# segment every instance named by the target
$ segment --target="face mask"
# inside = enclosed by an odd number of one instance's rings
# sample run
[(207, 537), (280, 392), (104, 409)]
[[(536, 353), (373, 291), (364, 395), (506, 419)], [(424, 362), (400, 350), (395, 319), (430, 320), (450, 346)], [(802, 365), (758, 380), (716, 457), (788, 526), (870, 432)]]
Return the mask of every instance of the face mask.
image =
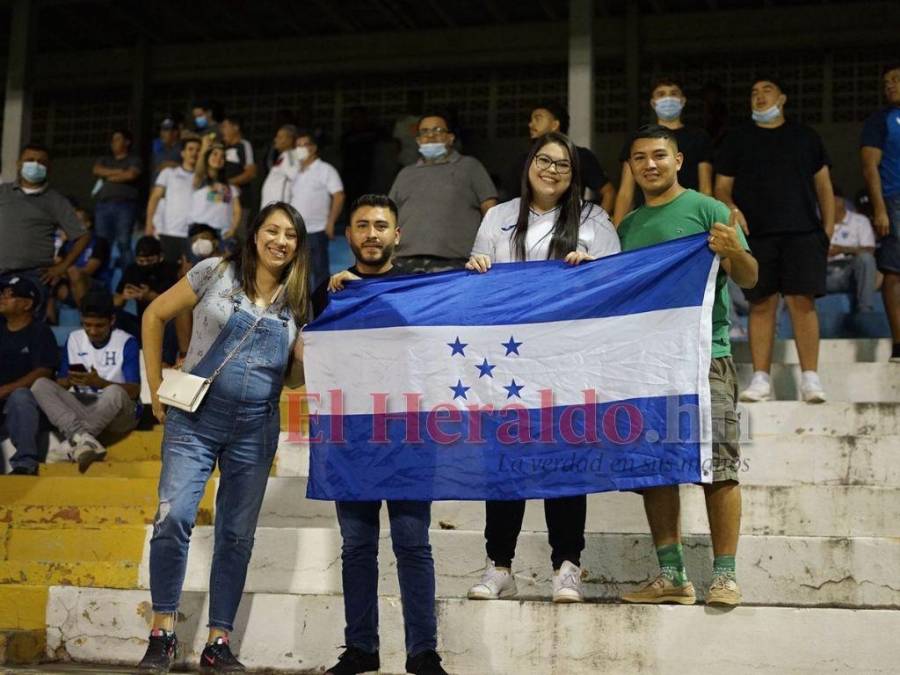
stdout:
[(36, 161), (25, 161), (22, 166), (21, 173), (22, 177), (28, 182), (33, 183), (41, 183), (46, 180), (47, 172), (47, 167)]
[(668, 96), (657, 99), (653, 102), (654, 109), (659, 119), (666, 121), (671, 121), (677, 119), (680, 115), (684, 106), (680, 98)]
[(209, 125), (205, 116), (197, 116), (194, 120), (196, 128), (201, 129), (205, 128)]
[(213, 242), (205, 238), (201, 238), (194, 241), (191, 245), (191, 254), (198, 259), (203, 259), (210, 256), (213, 252), (214, 248)]
[(309, 157), (309, 150), (306, 146), (296, 147), (296, 154), (298, 161), (302, 162), (306, 161)]
[(779, 117), (781, 113), (781, 110), (777, 104), (765, 110), (761, 111), (752, 110), (752, 118), (754, 122), (761, 123), (768, 123), (773, 121)]
[(440, 158), (446, 155), (448, 151), (446, 145), (442, 143), (433, 142), (431, 143), (426, 143), (419, 146), (419, 153), (426, 159), (432, 160)]

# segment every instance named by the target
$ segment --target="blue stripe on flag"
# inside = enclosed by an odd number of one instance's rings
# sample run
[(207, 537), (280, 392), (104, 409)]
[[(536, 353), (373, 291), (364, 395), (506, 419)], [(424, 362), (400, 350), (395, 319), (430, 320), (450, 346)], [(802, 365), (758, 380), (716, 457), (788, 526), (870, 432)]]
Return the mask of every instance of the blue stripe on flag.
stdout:
[[(558, 261), (498, 264), (485, 274), (457, 271), (429, 275), (407, 276), (347, 283), (344, 291), (332, 295), (327, 309), (305, 331), (324, 331), (379, 328), (414, 325), (423, 326), (475, 326), (532, 323), (618, 316), (658, 310), (702, 305), (713, 253), (707, 248), (707, 234), (698, 234), (642, 249), (607, 257), (574, 267)], [(471, 300), (467, 302), (447, 302), (447, 298)], [(598, 287), (605, 288), (601, 296), (595, 291)], [(521, 274), (524, 265), (530, 274)], [(658, 273), (664, 267), (667, 274)]]
[(616, 490), (629, 490), (665, 484), (698, 482), (702, 479), (698, 448), (697, 395), (635, 399), (587, 406), (559, 406), (554, 408), (474, 413), (457, 409), (453, 420), (449, 411), (381, 416), (371, 415), (321, 416), (311, 418), (310, 473), (307, 497), (326, 500), (464, 500), (546, 498)]

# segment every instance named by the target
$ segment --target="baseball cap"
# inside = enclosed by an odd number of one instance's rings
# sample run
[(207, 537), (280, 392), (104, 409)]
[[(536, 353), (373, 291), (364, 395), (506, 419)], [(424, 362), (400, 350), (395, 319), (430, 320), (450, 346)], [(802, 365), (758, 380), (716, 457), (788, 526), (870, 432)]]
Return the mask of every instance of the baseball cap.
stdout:
[(159, 128), (165, 130), (169, 130), (177, 128), (178, 122), (178, 118), (174, 115), (170, 113), (165, 116), (160, 123)]
[(4, 289), (8, 288), (11, 289), (13, 296), (32, 300), (35, 305), (38, 303), (41, 295), (39, 290), (35, 284), (30, 280), (24, 277), (17, 276), (13, 276), (1, 284), (0, 288)]

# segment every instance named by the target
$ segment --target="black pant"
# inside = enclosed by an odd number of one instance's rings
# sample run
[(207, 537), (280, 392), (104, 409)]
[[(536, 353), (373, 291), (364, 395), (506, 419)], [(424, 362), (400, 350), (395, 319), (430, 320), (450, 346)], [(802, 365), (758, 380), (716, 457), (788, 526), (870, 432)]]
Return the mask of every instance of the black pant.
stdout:
[[(585, 547), (586, 495), (543, 500), (553, 569), (559, 569), (564, 561), (568, 561), (580, 567), (580, 554)], [(499, 567), (511, 567), (524, 516), (526, 501), (487, 501), (485, 535), (487, 556)]]

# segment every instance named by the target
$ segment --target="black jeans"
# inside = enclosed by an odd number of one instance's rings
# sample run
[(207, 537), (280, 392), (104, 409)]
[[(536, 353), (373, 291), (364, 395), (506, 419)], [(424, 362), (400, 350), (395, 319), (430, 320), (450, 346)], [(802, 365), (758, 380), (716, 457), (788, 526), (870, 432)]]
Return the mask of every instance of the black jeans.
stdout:
[[(585, 545), (586, 495), (543, 500), (553, 569), (559, 569), (563, 562), (567, 560), (580, 567), (580, 555)], [(526, 501), (487, 501), (485, 535), (487, 556), (499, 567), (511, 567), (524, 516)]]

